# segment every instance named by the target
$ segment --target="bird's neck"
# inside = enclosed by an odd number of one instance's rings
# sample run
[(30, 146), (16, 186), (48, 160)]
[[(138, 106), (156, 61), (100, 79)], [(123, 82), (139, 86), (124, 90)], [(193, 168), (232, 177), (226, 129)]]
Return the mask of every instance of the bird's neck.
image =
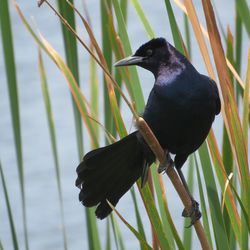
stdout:
[(155, 84), (159, 85), (160, 86), (165, 86), (170, 84), (174, 82), (179, 75), (185, 70), (186, 66), (181, 62), (179, 62), (175, 61), (177, 62), (173, 62), (169, 65), (160, 65), (160, 66), (156, 75), (155, 73)]

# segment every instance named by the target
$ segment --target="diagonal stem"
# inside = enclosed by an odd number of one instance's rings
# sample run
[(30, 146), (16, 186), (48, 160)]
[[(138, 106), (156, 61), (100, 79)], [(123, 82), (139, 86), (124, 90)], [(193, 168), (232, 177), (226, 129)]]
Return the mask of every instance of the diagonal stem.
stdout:
[[(156, 157), (159, 161), (162, 166), (166, 161), (166, 154), (162, 148), (161, 147), (157, 139), (145, 121), (142, 117), (140, 117), (136, 120), (138, 128), (143, 137), (154, 153)], [(192, 201), (188, 193), (177, 174), (174, 168), (170, 167), (166, 169), (166, 172), (171, 181), (175, 188), (186, 209), (188, 212), (192, 210)], [(196, 233), (198, 237), (203, 250), (210, 250), (211, 248), (210, 246), (203, 227), (199, 219), (194, 223), (194, 227), (196, 231)]]

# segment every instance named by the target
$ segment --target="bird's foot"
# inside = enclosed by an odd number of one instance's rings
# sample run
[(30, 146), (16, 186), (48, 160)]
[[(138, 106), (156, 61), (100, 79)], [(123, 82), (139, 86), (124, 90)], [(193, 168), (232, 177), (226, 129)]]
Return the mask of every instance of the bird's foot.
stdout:
[(166, 172), (166, 171), (169, 167), (173, 167), (174, 165), (174, 163), (172, 159), (171, 158), (170, 154), (168, 153), (167, 152), (166, 157), (164, 164), (160, 164), (157, 171), (158, 171), (159, 174), (163, 173), (161, 172)]
[(189, 226), (186, 227), (188, 228), (195, 224), (195, 222), (201, 218), (201, 213), (199, 209), (199, 203), (194, 200), (192, 200), (192, 207), (188, 212), (186, 208), (185, 207), (182, 213), (182, 216), (186, 218), (186, 217), (190, 217), (191, 218), (191, 222)]

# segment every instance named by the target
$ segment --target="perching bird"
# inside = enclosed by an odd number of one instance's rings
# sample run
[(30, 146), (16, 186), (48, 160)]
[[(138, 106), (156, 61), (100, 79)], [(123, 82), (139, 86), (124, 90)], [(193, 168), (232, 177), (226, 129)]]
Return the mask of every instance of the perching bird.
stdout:
[[(215, 82), (208, 77), (199, 73), (183, 54), (179, 52), (169, 43), (163, 38), (157, 38), (151, 40), (140, 47), (133, 56), (118, 61), (115, 66), (137, 65), (151, 71), (156, 78), (143, 114), (143, 117), (148, 124), (158, 140), (162, 148), (175, 155), (174, 162), (168, 157), (169, 161), (173, 162), (186, 189), (189, 193), (181, 168), (189, 155), (199, 148), (206, 138), (216, 115), (220, 113), (221, 105), (217, 87)], [(136, 131), (117, 142), (108, 146), (93, 150), (86, 154), (77, 168), (77, 176), (76, 184), (80, 189), (79, 199), (84, 206), (88, 207), (97, 206), (96, 213), (97, 217), (103, 219), (112, 211), (106, 200), (115, 206), (119, 200), (141, 176), (143, 184), (147, 176), (147, 170), (151, 164), (155, 161), (155, 157), (151, 150), (142, 137), (139, 131)], [(189, 215), (184, 212), (182, 216), (190, 216), (193, 224), (201, 215), (198, 209), (198, 205), (190, 194), (194, 207), (194, 215)]]

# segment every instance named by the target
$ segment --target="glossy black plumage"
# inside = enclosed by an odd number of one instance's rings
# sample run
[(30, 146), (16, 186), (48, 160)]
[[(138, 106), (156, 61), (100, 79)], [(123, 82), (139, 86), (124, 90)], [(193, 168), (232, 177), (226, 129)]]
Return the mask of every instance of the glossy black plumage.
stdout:
[[(188, 60), (163, 38), (158, 38), (150, 41), (140, 47), (132, 57), (124, 59), (118, 62), (116, 66), (135, 65), (140, 66), (152, 72), (155, 77), (155, 82), (150, 94), (143, 116), (158, 139), (162, 147), (175, 155), (174, 163), (176, 168), (180, 169), (183, 165), (190, 154), (200, 147), (206, 138), (208, 134), (215, 116), (220, 112), (220, 101), (217, 87), (214, 81), (198, 72)], [(106, 217), (111, 211), (106, 201), (107, 198), (114, 206), (118, 201), (129, 189), (137, 179), (141, 176), (145, 179), (147, 168), (155, 159), (153, 154), (142, 138), (138, 131), (137, 131), (114, 144), (89, 152), (77, 168), (78, 177), (75, 184), (81, 189), (79, 198), (83, 205), (88, 206), (93, 206), (98, 205), (96, 212), (97, 217), (102, 218)]]

